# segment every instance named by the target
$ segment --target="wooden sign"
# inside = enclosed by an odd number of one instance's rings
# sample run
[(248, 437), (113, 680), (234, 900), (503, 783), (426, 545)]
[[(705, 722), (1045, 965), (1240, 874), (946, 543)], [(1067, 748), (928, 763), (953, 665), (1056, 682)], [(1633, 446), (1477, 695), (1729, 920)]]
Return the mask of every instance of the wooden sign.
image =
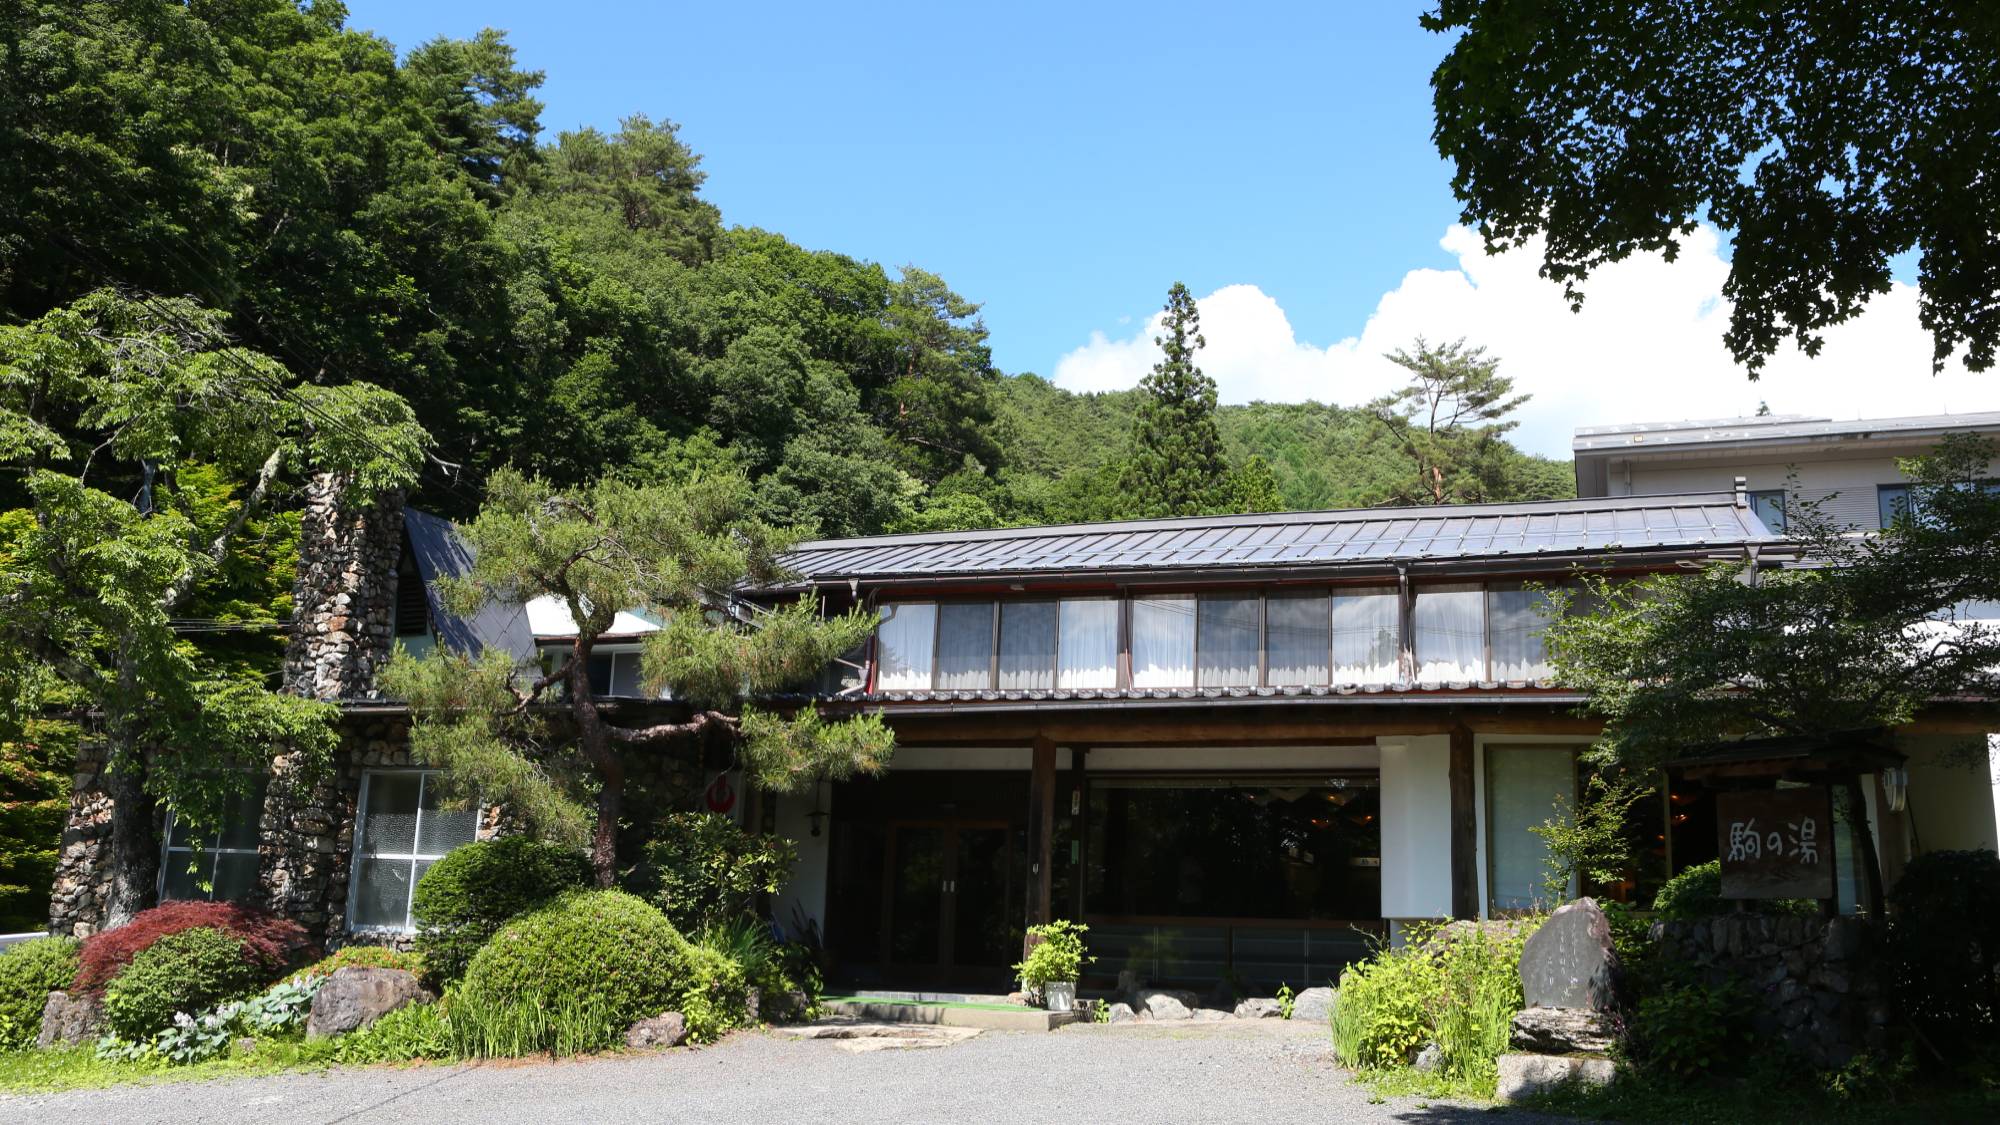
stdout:
[(1832, 806), (1828, 787), (1811, 787), (1719, 793), (1717, 799), (1718, 847), (1721, 858), (1721, 896), (1726, 899), (1832, 899), (1837, 893)]

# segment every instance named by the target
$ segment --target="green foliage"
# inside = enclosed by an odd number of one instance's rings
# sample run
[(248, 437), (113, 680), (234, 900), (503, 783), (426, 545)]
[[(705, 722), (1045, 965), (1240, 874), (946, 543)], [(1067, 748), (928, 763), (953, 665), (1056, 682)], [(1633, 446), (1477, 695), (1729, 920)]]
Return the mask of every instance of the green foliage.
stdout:
[(65, 721), (33, 720), (11, 731), (5, 719), (0, 717), (0, 931), (23, 932), (46, 924), (61, 831), (68, 815), (77, 726)]
[(1964, 98), (1959, 76), (2000, 66), (2000, 45), (1990, 9), (1901, 2), (1872, 5), (1865, 18), (1815, 5), (1741, 5), (1711, 0), (1641, 9), (1604, 1), (1530, 8), (1450, 0), (1423, 17), (1425, 27), (1450, 37), (1452, 48), (1433, 74), (1437, 148), (1455, 167), (1453, 190), (1463, 204), (1462, 219), (1496, 249), (1540, 240), (1544, 276), (1562, 282), (1575, 303), (1590, 272), (1644, 250), (1674, 254), (1700, 221), (1729, 232), (1730, 272), (1723, 290), (1733, 302), (1725, 343), (1753, 378), (1786, 335), (1817, 355), (1825, 328), (1845, 322), (1890, 287), (1892, 260), (1921, 247), (1920, 312), (1939, 366), (1960, 348), (1975, 371), (1991, 366), (2000, 339), (1991, 256), (2000, 228), (1957, 158), (1955, 139), (1993, 132), (1992, 108)]
[(1741, 987), (1733, 982), (1718, 986), (1705, 982), (1675, 983), (1640, 998), (1629, 1031), (1631, 1052), (1645, 1067), (1682, 1077), (1695, 1077), (1732, 1069), (1752, 1044), (1748, 1015), (1749, 999)]
[(1434, 938), (1416, 937), (1399, 949), (1384, 948), (1342, 972), (1331, 1017), (1334, 1052), (1344, 1064), (1364, 1069), (1405, 1068), (1425, 1042), (1436, 1042), (1442, 1059), (1434, 1078), (1442, 1091), (1462, 1090), (1489, 1097), (1497, 1080), (1497, 1057), (1507, 1049), (1511, 1019), (1523, 1004), (1519, 972), (1520, 949), (1531, 927), (1524, 926), (1501, 936), (1475, 929), (1461, 936), (1442, 931)]
[(1889, 965), (1904, 1012), (1924, 1032), (1928, 1040), (1958, 1057), (2000, 1038), (2000, 859), (1991, 850), (1928, 852), (1910, 860), (1890, 895)]
[(446, 985), (462, 978), (467, 964), (502, 923), (567, 891), (589, 885), (592, 875), (588, 858), (571, 846), (519, 837), (509, 837), (461, 846), (426, 869), (413, 892), (412, 911), (418, 927), (416, 947), (432, 979)]
[(1580, 885), (1616, 883), (1636, 866), (1636, 846), (1627, 817), (1633, 806), (1657, 793), (1657, 786), (1648, 775), (1634, 774), (1608, 779), (1603, 772), (1594, 772), (1586, 783), (1583, 799), (1572, 802), (1566, 794), (1557, 795), (1555, 816), (1528, 830), (1542, 839), (1547, 849), (1548, 865), (1542, 888), (1546, 902), (1553, 904), (1566, 900), (1573, 882)]
[(455, 1054), (465, 1057), (500, 1057), (542, 1052), (574, 1053), (611, 1047), (631, 1022), (675, 1009), (687, 1014), (692, 1035), (709, 1039), (741, 1017), (740, 978), (734, 983), (736, 1010), (728, 1008), (729, 982), (716, 980), (731, 968), (721, 958), (696, 951), (658, 910), (619, 890), (574, 891), (505, 924), (472, 961), (449, 1002)]
[(424, 958), (420, 954), (378, 945), (348, 945), (309, 965), (294, 972), (284, 979), (286, 983), (297, 984), (316, 978), (324, 978), (343, 968), (384, 968), (405, 971), (421, 977), (426, 971)]
[(49, 937), (20, 942), (0, 953), (0, 1052), (20, 1049), (33, 1045), (40, 1031), (41, 1017), (49, 992), (68, 988), (76, 973), (79, 960), (77, 941), (67, 938)]
[(1165, 354), (1141, 383), (1142, 394), (1133, 431), (1131, 460), (1124, 471), (1123, 483), (1138, 514), (1150, 516), (1180, 516), (1204, 514), (1227, 508), (1230, 497), (1229, 471), (1216, 422), (1216, 384), (1197, 367), (1194, 354), (1206, 344), (1200, 332), (1198, 306), (1186, 286), (1178, 282), (1171, 287), (1165, 308), (1164, 335), (1154, 338)]
[(442, 1003), (429, 1004), (408, 1004), (385, 1015), (366, 1027), (335, 1040), (334, 1061), (347, 1065), (445, 1059), (453, 1057), (454, 1045), (450, 1020)]
[(1724, 912), (1728, 905), (1721, 897), (1720, 860), (1713, 860), (1706, 863), (1688, 867), (1664, 883), (1654, 899), (1653, 910), (1663, 920), (1687, 920), (1711, 916)]
[(1467, 348), (1463, 339), (1435, 347), (1419, 337), (1414, 353), (1399, 349), (1385, 357), (1411, 373), (1408, 385), (1369, 404), (1368, 409), (1406, 459), (1406, 470), (1386, 488), (1382, 498), (1394, 504), (1454, 504), (1499, 500), (1514, 491), (1508, 479), (1512, 449), (1501, 439), (1519, 423), (1504, 419), (1532, 396), (1512, 396), (1513, 379), (1498, 374), (1498, 362), (1479, 347)]
[(775, 895), (784, 887), (797, 860), (797, 844), (787, 837), (747, 832), (728, 817), (705, 813), (685, 812), (670, 814), (657, 823), (653, 840), (646, 848), (646, 865), (637, 880), (649, 897), (683, 933), (704, 932), (750, 913), (760, 895)]
[(200, 927), (166, 935), (139, 953), (105, 989), (104, 1000), (107, 1021), (113, 1033), (126, 1040), (145, 1040), (172, 1025), (176, 1013), (193, 1014), (225, 1000), (250, 994), (260, 984), (256, 966), (246, 958), (241, 941), (212, 928)]
[(1580, 592), (1550, 591), (1557, 617), (1545, 634), (1559, 680), (1589, 694), (1591, 709), (1606, 718), (1606, 732), (1592, 756), (1633, 769), (1650, 769), (1731, 738), (1763, 735), (1817, 739), (1903, 725), (1937, 698), (1984, 697), (2000, 689), (2000, 627), (1956, 620), (1956, 607), (1967, 601), (2000, 599), (2000, 555), (1989, 548), (2000, 534), (2000, 490), (1984, 486), (1993, 447), (1982, 438), (1952, 434), (1928, 456), (1905, 463), (1919, 519), (1901, 520), (1878, 536), (1855, 536), (1826, 516), (1818, 502), (1792, 496), (1787, 532), (1821, 566), (1754, 572), (1741, 563), (1719, 563), (1699, 572), (1620, 582), (1586, 576)]
[(1048, 983), (1079, 981), (1083, 965), (1094, 962), (1095, 958), (1087, 955), (1083, 935), (1090, 928), (1085, 924), (1062, 920), (1047, 923), (1028, 927), (1027, 934), (1030, 939), (1041, 939), (1029, 951), (1025, 960), (1012, 967), (1028, 991), (1039, 995)]
[(1287, 982), (1281, 984), (1277, 991), (1275, 998), (1279, 1005), (1280, 1017), (1287, 1020), (1291, 1019), (1296, 1000), (1296, 995)]

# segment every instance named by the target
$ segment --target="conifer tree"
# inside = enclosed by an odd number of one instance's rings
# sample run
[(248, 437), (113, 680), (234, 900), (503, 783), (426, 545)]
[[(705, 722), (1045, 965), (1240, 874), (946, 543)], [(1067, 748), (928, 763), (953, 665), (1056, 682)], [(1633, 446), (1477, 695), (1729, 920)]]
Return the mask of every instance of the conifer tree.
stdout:
[(1196, 365), (1195, 353), (1204, 346), (1196, 302), (1184, 284), (1177, 282), (1171, 287), (1165, 308), (1164, 335), (1155, 338), (1165, 355), (1141, 383), (1142, 396), (1134, 429), (1134, 451), (1122, 478), (1134, 512), (1143, 516), (1183, 516), (1209, 513), (1233, 507), (1232, 481), (1216, 420), (1217, 384)]

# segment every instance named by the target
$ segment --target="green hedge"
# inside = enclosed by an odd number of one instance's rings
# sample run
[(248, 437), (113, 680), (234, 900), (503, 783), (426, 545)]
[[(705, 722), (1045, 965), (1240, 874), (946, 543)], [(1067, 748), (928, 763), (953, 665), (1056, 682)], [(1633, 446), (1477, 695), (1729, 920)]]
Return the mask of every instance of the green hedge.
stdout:
[(195, 1015), (222, 1002), (254, 994), (263, 983), (255, 966), (245, 959), (242, 941), (212, 928), (200, 927), (166, 935), (136, 955), (128, 966), (106, 988), (104, 998), (107, 1019), (113, 1033), (127, 1040), (145, 1039), (170, 1026), (177, 1011)]
[(78, 971), (79, 945), (73, 939), (51, 937), (28, 940), (15, 945), (0, 954), (0, 1051), (24, 1048), (34, 1044), (39, 1034), (42, 1013), (50, 992), (67, 989)]
[(457, 1054), (475, 1057), (510, 1056), (544, 1052), (577, 1053), (614, 1046), (629, 1023), (673, 1009), (684, 1012), (693, 1036), (708, 1039), (740, 1018), (740, 983), (736, 987), (736, 1011), (729, 1010), (728, 960), (693, 948), (660, 911), (624, 891), (570, 891), (547, 905), (506, 923), (472, 959), (450, 1002), (450, 1021)]
[[(1720, 860), (1711, 861), (1687, 868), (1663, 884), (1654, 901), (1654, 911), (1662, 920), (1689, 920), (1716, 916), (1734, 909), (1731, 901), (1721, 898)], [(1770, 913), (1811, 914), (1818, 910), (1816, 901), (1796, 899), (1774, 899), (1757, 902), (1756, 909)]]
[(677, 813), (661, 819), (655, 840), (646, 848), (646, 864), (635, 883), (644, 896), (660, 908), (683, 933), (694, 934), (753, 911), (758, 894), (776, 894), (785, 884), (797, 859), (797, 845), (788, 838), (748, 832), (726, 817), (702, 813)]
[(418, 927), (417, 947), (434, 982), (447, 985), (460, 979), (479, 948), (509, 919), (540, 906), (562, 892), (587, 886), (593, 874), (587, 857), (574, 848), (517, 836), (461, 846), (432, 865), (420, 879), (413, 895), (413, 914)]

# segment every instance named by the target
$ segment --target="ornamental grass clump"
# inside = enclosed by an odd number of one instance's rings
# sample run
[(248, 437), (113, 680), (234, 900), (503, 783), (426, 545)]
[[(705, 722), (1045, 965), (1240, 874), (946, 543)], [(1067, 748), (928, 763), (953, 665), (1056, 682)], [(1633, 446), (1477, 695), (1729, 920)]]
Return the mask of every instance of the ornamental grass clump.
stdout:
[(1382, 948), (1371, 958), (1350, 966), (1342, 973), (1331, 1018), (1334, 1053), (1344, 1064), (1363, 1070), (1391, 1070), (1408, 1066), (1426, 1043), (1436, 1043), (1440, 1062), (1433, 1076), (1441, 1091), (1491, 1094), (1497, 1079), (1497, 1057), (1507, 1050), (1511, 1020), (1524, 1003), (1519, 973), (1520, 950), (1532, 926), (1527, 925), (1497, 934), (1475, 928), (1463, 933), (1443, 931), (1426, 941), (1421, 934), (1400, 948)]
[(454, 1053), (462, 1057), (507, 1057), (539, 1053), (574, 1054), (611, 1047), (631, 1023), (675, 1009), (686, 1015), (691, 1038), (711, 1038), (742, 1018), (741, 972), (720, 955), (694, 948), (657, 909), (624, 891), (571, 891), (542, 907), (507, 922), (472, 959), (459, 986), (447, 997)]
[(48, 937), (21, 942), (0, 953), (0, 1051), (20, 1049), (34, 1045), (39, 1034), (42, 1015), (49, 992), (68, 988), (76, 974), (79, 961), (78, 943), (70, 938)]

